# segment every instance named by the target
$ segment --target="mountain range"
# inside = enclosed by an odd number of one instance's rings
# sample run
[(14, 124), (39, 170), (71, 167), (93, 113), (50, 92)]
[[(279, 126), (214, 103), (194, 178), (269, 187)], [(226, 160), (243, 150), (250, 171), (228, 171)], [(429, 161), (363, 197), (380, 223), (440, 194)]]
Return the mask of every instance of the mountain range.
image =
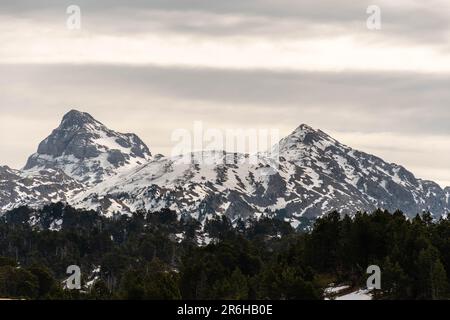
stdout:
[(87, 113), (72, 110), (63, 117), (61, 124), (38, 146), (37, 152), (30, 156), (24, 168), (19, 170), (0, 165), (0, 214), (23, 205), (36, 208), (52, 202), (63, 202), (78, 208), (91, 209), (108, 216), (115, 214), (129, 214), (141, 210), (154, 211), (169, 207), (181, 216), (194, 218), (203, 223), (209, 218), (225, 215), (233, 221), (264, 216), (278, 218), (288, 222), (295, 228), (303, 227), (320, 216), (334, 210), (351, 215), (359, 211), (372, 211), (378, 207), (392, 211), (399, 209), (411, 217), (424, 211), (430, 211), (436, 218), (447, 215), (450, 210), (450, 187), (443, 189), (436, 183), (416, 178), (413, 174), (400, 165), (385, 162), (380, 158), (351, 148), (339, 142), (320, 130), (316, 130), (306, 125), (301, 125), (275, 145), (273, 150), (277, 150), (277, 166), (273, 166), (273, 153), (258, 154), (258, 162), (247, 161), (251, 155), (221, 151), (206, 151), (170, 157), (154, 154), (136, 134), (124, 134), (113, 131)]

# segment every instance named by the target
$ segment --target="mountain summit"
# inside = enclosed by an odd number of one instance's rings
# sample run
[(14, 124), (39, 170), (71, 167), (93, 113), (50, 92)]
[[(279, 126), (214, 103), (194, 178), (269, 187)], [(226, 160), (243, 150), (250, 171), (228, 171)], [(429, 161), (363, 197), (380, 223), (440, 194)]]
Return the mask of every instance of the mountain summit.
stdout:
[(60, 127), (70, 128), (71, 127), (78, 127), (80, 128), (86, 125), (91, 124), (99, 123), (98, 121), (94, 119), (91, 115), (85, 112), (81, 112), (77, 110), (73, 109), (72, 110), (65, 114), (62, 120)]
[(83, 183), (93, 184), (103, 181), (106, 177), (142, 164), (151, 159), (151, 154), (148, 148), (136, 134), (123, 134), (111, 130), (87, 113), (71, 109), (63, 118), (59, 126), (44, 140), (40, 143), (37, 152), (29, 157), (23, 170), (32, 170), (48, 168), (63, 170), (66, 174)]
[(339, 142), (320, 130), (316, 130), (305, 124), (303, 124), (298, 127), (289, 135), (281, 140), (278, 144), (278, 149), (280, 153), (291, 158), (305, 156), (313, 151), (324, 150), (329, 146), (339, 144)]

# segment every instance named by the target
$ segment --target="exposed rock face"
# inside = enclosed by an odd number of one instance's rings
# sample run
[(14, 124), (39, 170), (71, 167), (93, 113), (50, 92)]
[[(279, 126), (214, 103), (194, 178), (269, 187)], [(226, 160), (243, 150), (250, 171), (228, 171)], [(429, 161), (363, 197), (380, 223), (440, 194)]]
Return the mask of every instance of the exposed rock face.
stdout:
[(62, 170), (45, 169), (29, 173), (25, 173), (5, 166), (0, 168), (0, 213), (12, 209), (21, 205), (29, 205), (32, 207), (38, 207), (53, 202), (66, 202), (75, 194), (84, 190), (84, 186), (65, 174)]
[(249, 161), (249, 155), (220, 152), (198, 152), (186, 162), (186, 156), (166, 157), (159, 155), (153, 157), (145, 144), (135, 134), (123, 134), (112, 131), (86, 113), (71, 111), (66, 115), (58, 128), (39, 145), (38, 152), (30, 157), (24, 171), (19, 171), (4, 167), (0, 167), (0, 212), (22, 205), (38, 206), (48, 202), (63, 201), (78, 207), (93, 209), (108, 215), (115, 212), (126, 213), (142, 210), (174, 209), (181, 215), (193, 217), (202, 221), (216, 215), (226, 215), (233, 220), (264, 215), (283, 219), (298, 227), (332, 210), (353, 214), (359, 210), (371, 211), (379, 207), (393, 211), (399, 209), (412, 216), (423, 211), (430, 211), (437, 217), (448, 213), (450, 206), (450, 188), (443, 189), (434, 182), (417, 179), (413, 174), (401, 166), (388, 163), (377, 157), (353, 149), (340, 143), (322, 131), (303, 125), (279, 142), (270, 153), (261, 154), (256, 163)]
[(151, 154), (147, 146), (134, 134), (123, 134), (110, 130), (101, 123), (95, 120), (91, 115), (74, 110), (65, 115), (59, 127), (54, 130), (51, 135), (41, 142), (36, 153), (29, 158), (24, 170), (33, 170), (47, 168), (60, 169), (80, 182), (90, 185), (100, 182), (122, 170), (128, 170), (135, 166), (142, 165), (151, 159)]
[(444, 190), (446, 203), (447, 208), (450, 208), (450, 187), (446, 187)]

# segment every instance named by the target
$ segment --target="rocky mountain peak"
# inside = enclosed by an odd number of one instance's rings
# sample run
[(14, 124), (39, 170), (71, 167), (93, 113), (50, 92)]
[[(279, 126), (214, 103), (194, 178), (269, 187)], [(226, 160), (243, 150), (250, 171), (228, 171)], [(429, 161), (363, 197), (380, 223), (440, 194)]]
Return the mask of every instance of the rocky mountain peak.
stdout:
[(61, 129), (64, 128), (68, 129), (77, 128), (81, 128), (87, 125), (92, 124), (90, 125), (101, 124), (93, 118), (90, 114), (76, 110), (72, 109), (72, 110), (65, 114), (62, 120), (60, 127)]
[(119, 170), (144, 164), (151, 159), (151, 154), (148, 148), (136, 134), (124, 134), (111, 130), (87, 113), (71, 109), (63, 118), (59, 126), (45, 139), (39, 145), (37, 152), (28, 159), (25, 170), (32, 170), (46, 168), (61, 169), (68, 175), (81, 182), (98, 182), (103, 180), (104, 176), (114, 175)]
[(279, 142), (278, 149), (281, 153), (291, 153), (297, 151), (302, 150), (306, 148), (316, 147), (323, 150), (327, 146), (331, 144), (339, 144), (339, 143), (321, 130), (316, 130), (309, 126), (305, 124), (300, 124), (291, 134), (284, 138)]

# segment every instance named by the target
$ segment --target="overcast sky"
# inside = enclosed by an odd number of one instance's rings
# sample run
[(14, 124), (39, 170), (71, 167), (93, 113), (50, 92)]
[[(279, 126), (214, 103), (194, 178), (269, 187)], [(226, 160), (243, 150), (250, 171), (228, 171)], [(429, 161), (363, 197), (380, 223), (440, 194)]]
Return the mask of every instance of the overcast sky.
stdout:
[[(63, 114), (73, 108), (88, 112), (111, 128), (125, 132), (135, 132), (147, 143), (153, 153), (170, 154), (172, 131), (179, 128), (192, 129), (194, 121), (201, 121), (210, 128), (276, 128), (285, 136), (302, 123), (321, 129), (346, 144), (404, 166), (421, 178), (433, 180), (444, 186), (450, 185), (450, 4), (447, 0), (434, 1), (412, 0), (328, 0), (305, 1), (301, 0), (217, 0), (77, 1), (1, 0), (0, 8), (0, 163), (19, 169), (42, 140), (58, 125)], [(81, 30), (68, 30), (66, 9), (71, 3), (81, 7)], [(378, 5), (381, 10), (381, 30), (369, 30), (366, 25), (368, 5)]]

